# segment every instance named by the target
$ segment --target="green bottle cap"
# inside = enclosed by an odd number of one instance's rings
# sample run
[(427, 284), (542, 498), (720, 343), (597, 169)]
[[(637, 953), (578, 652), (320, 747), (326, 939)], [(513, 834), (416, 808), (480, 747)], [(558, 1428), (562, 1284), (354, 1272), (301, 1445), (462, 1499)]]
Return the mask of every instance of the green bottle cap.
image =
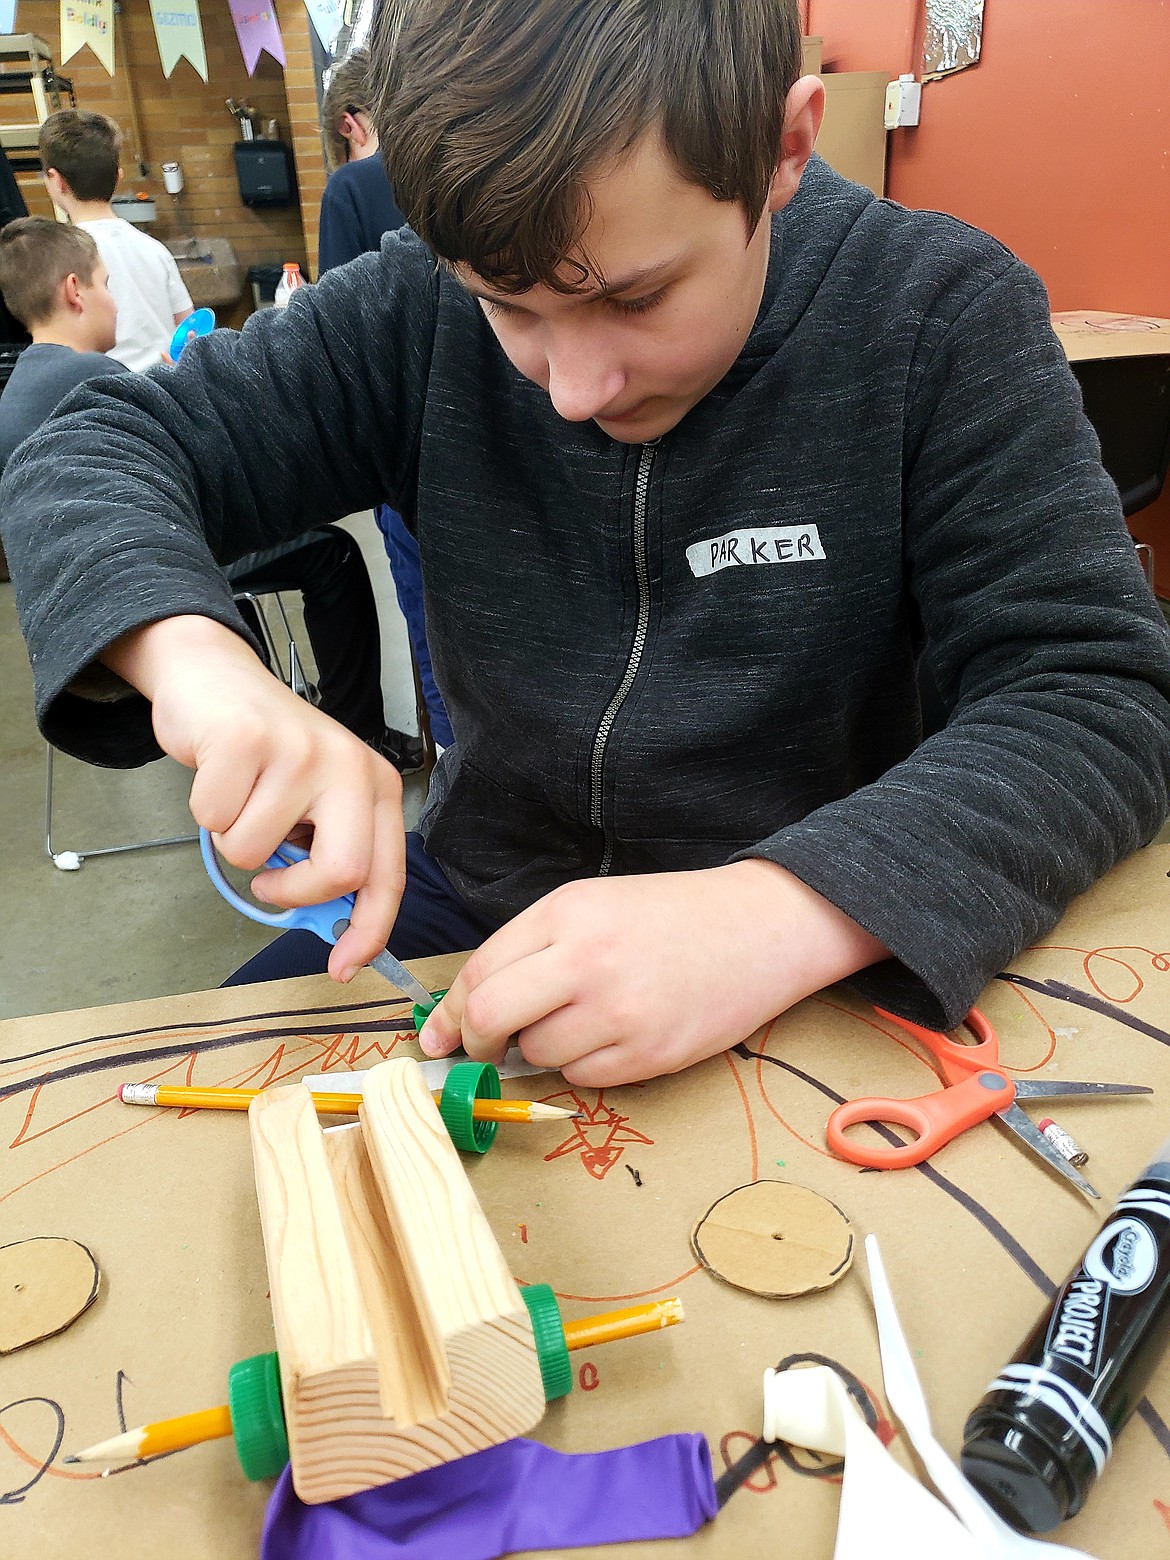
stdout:
[(573, 1374), (558, 1304), (552, 1289), (546, 1284), (541, 1283), (522, 1287), (520, 1293), (528, 1309), (532, 1324), (546, 1401), (551, 1402), (566, 1395), (572, 1390)]
[(475, 1099), (499, 1099), (501, 1095), (499, 1073), (492, 1064), (464, 1061), (452, 1065), (444, 1083), (439, 1103), (440, 1115), (456, 1148), (463, 1152), (485, 1154), (495, 1139), (499, 1123), (492, 1121), (476, 1121), (472, 1113)]
[(446, 994), (448, 987), (433, 993), (428, 1003), (416, 1003), (412, 1010), (412, 1017), (416, 1033), (421, 1030), (426, 1019)]
[(289, 1450), (282, 1401), (278, 1356), (271, 1352), (244, 1359), (233, 1364), (228, 1376), (228, 1395), (235, 1446), (242, 1470), (249, 1480), (256, 1481), (277, 1476), (289, 1461)]

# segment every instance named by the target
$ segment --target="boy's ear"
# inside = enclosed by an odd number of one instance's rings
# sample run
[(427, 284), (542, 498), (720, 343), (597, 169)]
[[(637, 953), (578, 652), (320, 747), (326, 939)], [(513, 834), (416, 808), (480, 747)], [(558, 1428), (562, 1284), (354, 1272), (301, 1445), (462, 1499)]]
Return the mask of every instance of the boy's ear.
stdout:
[(772, 214), (782, 209), (794, 196), (804, 170), (812, 154), (824, 115), (825, 91), (819, 76), (802, 76), (791, 88), (786, 100), (779, 161), (769, 191), (767, 208)]
[(84, 313), (84, 301), (81, 282), (75, 273), (70, 273), (64, 279), (60, 285), (58, 292), (58, 306), (63, 306), (73, 313)]

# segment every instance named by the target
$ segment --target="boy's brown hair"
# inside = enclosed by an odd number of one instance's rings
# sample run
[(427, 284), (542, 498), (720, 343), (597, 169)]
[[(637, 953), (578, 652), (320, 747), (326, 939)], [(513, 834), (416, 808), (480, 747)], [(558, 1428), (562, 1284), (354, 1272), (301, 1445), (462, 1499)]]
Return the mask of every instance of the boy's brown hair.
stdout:
[(348, 141), (338, 128), (344, 114), (363, 112), (374, 118), (374, 94), (371, 84), (369, 51), (363, 47), (354, 50), (332, 68), (321, 106), (321, 116), (326, 157), (330, 172), (348, 160)]
[(11, 313), (29, 329), (46, 321), (56, 312), (62, 283), (72, 273), (85, 285), (92, 282), (99, 260), (99, 253), (93, 238), (82, 228), (36, 216), (15, 219), (0, 229), (0, 290)]
[(383, 0), (372, 48), (372, 78), (379, 92), (375, 120), (398, 202), (411, 225), (446, 263), (462, 262), (502, 291), (516, 293), (538, 284), (569, 293), (593, 277), (585, 267), (568, 283), (556, 275), (590, 219), (585, 179), (656, 126), (683, 175), (722, 200), (741, 203), (751, 230), (764, 210), (771, 179), (779, 160), (785, 98), (802, 65), (796, 0)]
[(56, 169), (79, 201), (109, 201), (117, 187), (122, 133), (113, 120), (99, 113), (74, 110), (63, 110), (50, 115), (40, 127), (39, 149), (42, 171)]

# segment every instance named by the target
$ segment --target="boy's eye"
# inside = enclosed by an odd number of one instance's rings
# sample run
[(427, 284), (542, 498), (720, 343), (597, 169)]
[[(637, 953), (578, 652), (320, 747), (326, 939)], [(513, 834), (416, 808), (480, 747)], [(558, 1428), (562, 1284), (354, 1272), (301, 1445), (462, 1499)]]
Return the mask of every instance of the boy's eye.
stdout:
[(668, 290), (665, 286), (640, 298), (629, 299), (611, 298), (607, 300), (608, 306), (614, 311), (623, 315), (638, 315), (650, 311), (663, 301)]

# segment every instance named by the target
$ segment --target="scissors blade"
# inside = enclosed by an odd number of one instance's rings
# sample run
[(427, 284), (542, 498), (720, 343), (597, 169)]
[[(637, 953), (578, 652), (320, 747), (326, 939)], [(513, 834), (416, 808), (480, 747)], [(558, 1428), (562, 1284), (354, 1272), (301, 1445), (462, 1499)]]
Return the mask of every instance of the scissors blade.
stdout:
[(999, 1120), (1025, 1144), (1087, 1196), (1099, 1200), (1099, 1194), (1077, 1169), (1065, 1160), (1018, 1105), (1014, 1103), (995, 1114)]
[(1032, 1099), (1084, 1096), (1123, 1096), (1148, 1095), (1153, 1092), (1151, 1087), (1114, 1083), (1057, 1081), (1014, 1080), (1017, 1098)]
[[(435, 1004), (432, 993), (397, 959), (386, 949), (369, 961), (371, 967), (390, 983), (406, 994), (418, 1005), (424, 1007), (428, 1013)], [(338, 940), (350, 924), (347, 920), (337, 922), (333, 928), (334, 940)]]

